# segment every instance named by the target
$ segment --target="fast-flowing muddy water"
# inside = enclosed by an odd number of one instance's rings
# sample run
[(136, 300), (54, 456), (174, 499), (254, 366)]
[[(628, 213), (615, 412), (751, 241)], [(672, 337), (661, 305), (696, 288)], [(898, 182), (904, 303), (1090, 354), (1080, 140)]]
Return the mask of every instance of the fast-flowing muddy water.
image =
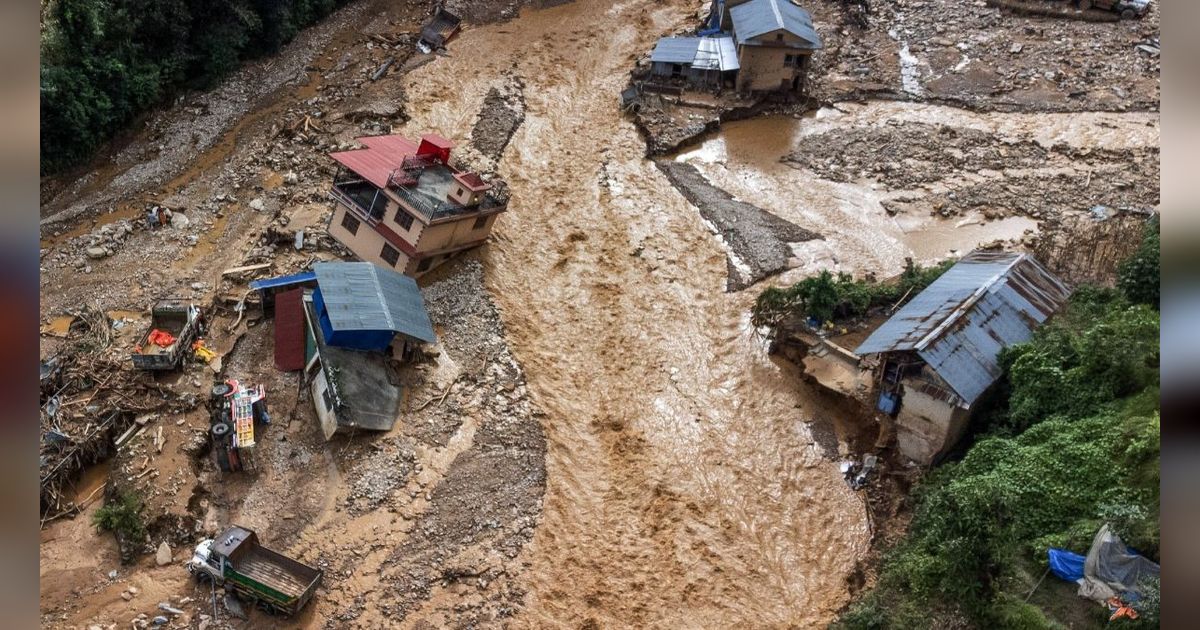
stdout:
[(488, 87), (511, 70), (526, 82), (527, 115), (500, 166), (514, 194), (486, 256), (487, 278), (545, 420), (549, 444), (548, 481), (543, 517), (527, 555), (525, 623), (530, 625), (598, 623), (603, 626), (723, 627), (739, 623), (816, 625), (827, 621), (847, 597), (844, 579), (869, 544), (864, 509), (830, 463), (820, 458), (804, 422), (819, 413), (782, 370), (770, 361), (746, 320), (752, 293), (725, 294), (725, 251), (688, 204), (644, 156), (645, 144), (615, 104), (632, 61), (679, 21), (688, 7), (651, 2), (581, 2), (525, 15), (512, 23), (468, 31), (455, 44), (455, 54), (412, 73), (406, 88), (411, 100), (409, 134), (429, 127), (451, 135), (470, 128)]
[[(514, 197), (485, 256), (487, 278), (538, 403), (548, 413), (549, 463), (544, 515), (526, 556), (527, 624), (696, 627), (826, 624), (848, 596), (845, 579), (869, 544), (864, 506), (816, 450), (806, 424), (826, 414), (785, 370), (771, 362), (746, 320), (755, 290), (726, 294), (726, 253), (695, 212), (643, 155), (645, 145), (615, 104), (631, 63), (693, 8), (679, 3), (631, 2), (581, 2), (525, 14), (515, 22), (467, 31), (454, 45), (454, 54), (411, 73), (405, 87), (412, 103), (407, 134), (433, 129), (462, 141), (488, 89), (510, 71), (524, 79), (528, 113), (500, 165)], [(778, 162), (804, 135), (843, 124), (879, 124), (890, 118), (933, 120), (1056, 141), (1092, 144), (1156, 141), (1157, 128), (1140, 131), (1145, 121), (1115, 116), (977, 115), (950, 109), (895, 102), (828, 110), (806, 120), (763, 119), (733, 124), (680, 159), (694, 161), (716, 185), (827, 236), (809, 255), (811, 265), (884, 272), (898, 270), (906, 256), (927, 260), (992, 239), (1017, 237), (1034, 222), (1019, 217), (980, 225), (969, 217), (951, 223), (888, 217), (878, 203), (885, 193), (866, 184), (827, 182)]]

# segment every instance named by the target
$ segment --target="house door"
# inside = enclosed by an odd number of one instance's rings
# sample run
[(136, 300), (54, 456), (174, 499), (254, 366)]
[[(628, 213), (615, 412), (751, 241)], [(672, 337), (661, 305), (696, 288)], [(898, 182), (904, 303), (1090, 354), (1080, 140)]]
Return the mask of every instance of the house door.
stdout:
[(793, 78), (791, 88), (794, 91), (799, 91), (801, 84), (801, 77), (802, 76), (798, 75)]

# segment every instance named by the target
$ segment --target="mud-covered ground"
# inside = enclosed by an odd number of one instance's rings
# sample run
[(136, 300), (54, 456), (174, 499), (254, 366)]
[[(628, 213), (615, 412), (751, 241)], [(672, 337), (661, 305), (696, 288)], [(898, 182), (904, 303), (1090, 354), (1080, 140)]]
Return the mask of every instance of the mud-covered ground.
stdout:
[(810, 136), (783, 160), (835, 182), (875, 181), (893, 191), (914, 191), (882, 202), (888, 213), (929, 214), (943, 217), (960, 216), (975, 212), (990, 220), (1016, 215), (1048, 220), (1064, 210), (1102, 206), (1148, 210), (1158, 205), (1159, 151), (1157, 146), (1106, 148), (1057, 143), (1048, 146), (1029, 137), (1013, 138), (974, 128), (940, 124), (896, 121), (877, 126), (835, 130)]
[[(811, 14), (824, 48), (813, 54), (806, 97), (789, 103), (739, 96), (727, 90), (717, 96), (687, 92), (681, 97), (650, 95), (642, 98), (634, 118), (647, 138), (649, 155), (661, 155), (675, 151), (725, 122), (760, 114), (799, 114), (827, 104), (868, 98), (939, 102), (976, 110), (1024, 112), (1109, 111), (1158, 111), (1160, 89), (1159, 14), (1156, 2), (1143, 18), (1126, 21), (1093, 21), (1018, 13), (983, 1), (937, 0), (814, 0), (802, 4)], [(649, 50), (635, 65), (634, 75), (640, 75), (649, 64)], [(700, 20), (679, 32), (694, 34)]]

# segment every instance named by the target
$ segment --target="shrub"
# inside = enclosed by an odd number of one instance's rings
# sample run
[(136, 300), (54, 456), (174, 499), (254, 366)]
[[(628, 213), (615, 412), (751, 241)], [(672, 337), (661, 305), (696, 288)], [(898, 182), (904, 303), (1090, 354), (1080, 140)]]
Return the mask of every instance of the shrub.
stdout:
[(1158, 310), (1160, 302), (1160, 233), (1158, 216), (1148, 220), (1144, 233), (1142, 244), (1136, 252), (1119, 266), (1118, 288), (1134, 303), (1145, 304)]
[(916, 295), (952, 266), (954, 261), (947, 261), (927, 268), (909, 264), (901, 275), (889, 282), (877, 282), (869, 280), (855, 280), (850, 274), (840, 273), (835, 276), (826, 269), (787, 288), (769, 288), (760, 293), (752, 310), (752, 325), (778, 328), (811, 318), (820, 322), (865, 316), (872, 308), (887, 306)]
[(122, 492), (95, 512), (93, 519), (94, 525), (103, 530), (113, 532), (120, 538), (131, 541), (142, 541), (146, 535), (145, 525), (141, 517), (142, 501), (132, 492)]

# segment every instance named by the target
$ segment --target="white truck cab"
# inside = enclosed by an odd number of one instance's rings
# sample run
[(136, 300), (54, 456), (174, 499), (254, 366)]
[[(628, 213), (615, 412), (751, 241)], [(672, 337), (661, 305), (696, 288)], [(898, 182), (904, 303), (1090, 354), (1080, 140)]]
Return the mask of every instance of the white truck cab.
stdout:
[(206, 576), (220, 583), (224, 577), (221, 568), (213, 565), (211, 562), (211, 548), (214, 542), (214, 539), (205, 539), (196, 546), (192, 559), (186, 565), (188, 572), (194, 575), (201, 576)]

